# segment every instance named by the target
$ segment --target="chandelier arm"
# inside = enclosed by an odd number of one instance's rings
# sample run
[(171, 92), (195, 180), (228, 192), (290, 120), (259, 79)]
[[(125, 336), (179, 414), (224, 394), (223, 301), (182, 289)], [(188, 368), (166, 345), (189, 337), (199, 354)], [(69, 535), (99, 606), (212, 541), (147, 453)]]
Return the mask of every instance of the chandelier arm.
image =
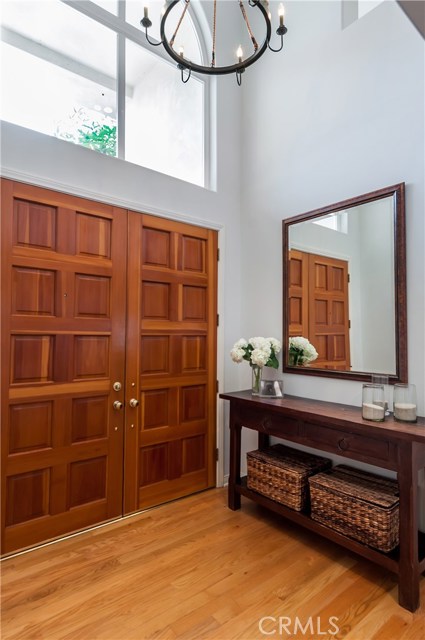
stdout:
[[(179, 65), (181, 73), (181, 79), (184, 84), (186, 84), (189, 80), (191, 76), (191, 71), (192, 71), (190, 67), (186, 67), (182, 65)], [(184, 79), (184, 70), (186, 69), (188, 70), (188, 74), (186, 77), (186, 79)]]
[(281, 35), (281, 43), (280, 47), (275, 49), (276, 48), (271, 47), (269, 43), (268, 46), (268, 47), (270, 51), (275, 52), (280, 52), (282, 50), (283, 46), (283, 35)]
[(283, 46), (283, 36), (287, 33), (287, 29), (285, 25), (282, 24), (277, 28), (276, 33), (281, 39), (281, 46), (277, 49), (275, 49), (270, 46), (270, 42), (269, 41), (268, 48), (273, 52), (279, 52), (282, 50)]
[(162, 40), (158, 42), (151, 40), (148, 34), (147, 29), (145, 29), (145, 36), (148, 43), (152, 46), (156, 46), (163, 45), (163, 41)]
[(174, 33), (171, 39), (170, 40), (170, 45), (173, 46), (176, 37), (179, 29), (183, 20), (190, 3), (190, 0), (184, 0), (185, 4), (185, 5), (177, 25)]
[(152, 27), (152, 23), (147, 14), (141, 19), (140, 23), (143, 28), (144, 26), (145, 32), (145, 36), (148, 43), (152, 46), (158, 46), (162, 44), (163, 44), (163, 40), (157, 42), (153, 40), (152, 41), (148, 35), (148, 28)]
[(253, 34), (245, 9), (243, 5), (243, 1), (239, 0), (239, 5), (246, 25), (249, 36), (253, 44), (255, 52), (256, 51), (258, 50), (258, 44)]

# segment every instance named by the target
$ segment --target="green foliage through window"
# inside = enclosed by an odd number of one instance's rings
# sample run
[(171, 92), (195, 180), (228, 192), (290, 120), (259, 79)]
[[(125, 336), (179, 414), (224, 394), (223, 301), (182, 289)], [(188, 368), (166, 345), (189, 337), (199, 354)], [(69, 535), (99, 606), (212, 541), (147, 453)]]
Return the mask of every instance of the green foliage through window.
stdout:
[(110, 126), (93, 122), (91, 124), (82, 126), (84, 127), (78, 130), (79, 135), (78, 142), (81, 145), (102, 153), (107, 155), (116, 156), (117, 130), (117, 126)]
[(88, 148), (107, 155), (113, 156), (117, 156), (117, 125), (115, 119), (84, 107), (74, 108), (73, 112), (66, 118), (58, 123), (56, 127), (55, 135), (60, 138)]

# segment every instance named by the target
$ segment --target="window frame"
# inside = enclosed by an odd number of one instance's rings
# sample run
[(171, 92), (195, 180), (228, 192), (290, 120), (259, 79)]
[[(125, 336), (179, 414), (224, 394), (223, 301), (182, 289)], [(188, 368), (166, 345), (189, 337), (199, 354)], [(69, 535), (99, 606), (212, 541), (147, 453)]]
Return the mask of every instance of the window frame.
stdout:
[[(125, 106), (126, 72), (126, 39), (131, 41), (175, 68), (175, 63), (170, 58), (163, 47), (153, 47), (149, 45), (142, 30), (125, 21), (126, 0), (119, 0), (117, 16), (89, 0), (59, 0), (59, 1), (112, 31), (116, 36), (116, 65), (117, 133), (117, 158), (126, 161), (125, 154), (125, 140), (126, 118)], [(203, 102), (202, 107), (203, 129), (203, 182), (201, 188), (211, 189), (211, 126), (210, 122), (211, 112), (211, 83), (210, 79), (194, 72), (192, 75), (203, 83)], [(206, 54), (205, 38), (195, 11), (191, 15), (202, 58), (204, 61)], [(141, 3), (141, 12), (144, 7)]]
[[(130, 40), (174, 67), (174, 63), (169, 57), (163, 47), (153, 47), (147, 43), (144, 33), (125, 21), (126, 2), (121, 0), (118, 3), (118, 15), (115, 15), (89, 0), (60, 0), (60, 1), (115, 32), (117, 36), (117, 131), (118, 138), (117, 145), (117, 157), (125, 161), (125, 94), (126, 72), (126, 39)], [(203, 96), (203, 161), (204, 167), (202, 188), (211, 189), (212, 178), (211, 165), (211, 104), (212, 94), (210, 77), (193, 72), (193, 76), (203, 83), (204, 87)], [(202, 59), (204, 61), (206, 57), (206, 45), (199, 19), (195, 10), (191, 16), (195, 28)]]

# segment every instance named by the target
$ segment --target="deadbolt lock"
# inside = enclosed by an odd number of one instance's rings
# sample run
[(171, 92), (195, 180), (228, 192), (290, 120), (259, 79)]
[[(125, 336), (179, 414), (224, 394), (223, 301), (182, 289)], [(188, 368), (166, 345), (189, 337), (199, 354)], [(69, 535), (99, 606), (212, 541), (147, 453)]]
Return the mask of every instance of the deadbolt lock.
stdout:
[(113, 383), (113, 390), (117, 392), (121, 390), (122, 386), (120, 382), (118, 381), (117, 381)]

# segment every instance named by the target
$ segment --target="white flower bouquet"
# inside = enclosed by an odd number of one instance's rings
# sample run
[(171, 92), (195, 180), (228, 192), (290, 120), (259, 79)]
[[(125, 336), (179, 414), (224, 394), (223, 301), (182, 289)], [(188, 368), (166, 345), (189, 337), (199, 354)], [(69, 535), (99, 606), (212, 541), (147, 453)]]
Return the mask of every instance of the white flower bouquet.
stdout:
[(276, 369), (280, 366), (276, 355), (281, 351), (281, 344), (276, 338), (253, 337), (247, 341), (243, 338), (239, 339), (234, 345), (230, 353), (231, 357), (234, 362), (239, 363), (245, 360), (249, 362), (250, 366), (257, 366), (261, 368), (265, 366), (272, 367)]
[(309, 341), (308, 339), (301, 336), (289, 338), (289, 365), (302, 365), (307, 364), (317, 359), (318, 353), (313, 345)]

